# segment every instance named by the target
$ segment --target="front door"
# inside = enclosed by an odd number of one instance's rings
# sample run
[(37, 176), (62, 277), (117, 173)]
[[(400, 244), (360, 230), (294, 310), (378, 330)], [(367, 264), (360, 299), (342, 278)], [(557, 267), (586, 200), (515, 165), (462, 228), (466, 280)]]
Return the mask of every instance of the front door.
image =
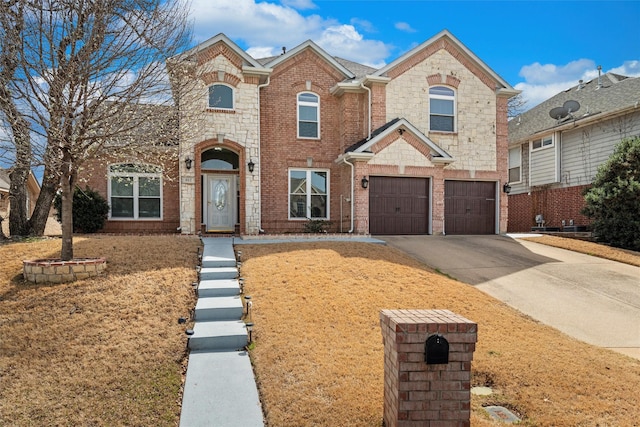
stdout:
[(233, 232), (235, 228), (236, 206), (236, 175), (206, 175), (207, 188), (205, 193), (207, 197), (206, 204), (206, 228), (208, 232)]

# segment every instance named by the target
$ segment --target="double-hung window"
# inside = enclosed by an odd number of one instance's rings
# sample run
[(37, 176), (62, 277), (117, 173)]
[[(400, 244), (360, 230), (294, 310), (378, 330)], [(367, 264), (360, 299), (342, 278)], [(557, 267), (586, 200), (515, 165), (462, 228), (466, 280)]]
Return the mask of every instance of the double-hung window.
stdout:
[(319, 97), (312, 93), (304, 92), (297, 95), (298, 119), (298, 138), (319, 138)]
[(109, 181), (110, 219), (162, 219), (162, 172), (160, 166), (131, 164), (119, 164), (109, 166)]
[(430, 131), (455, 132), (455, 91), (449, 88), (442, 86), (434, 86), (429, 89), (429, 111)]
[(514, 148), (509, 149), (509, 177), (508, 182), (513, 183), (519, 182), (522, 180), (521, 175), (521, 147), (519, 146)]
[(303, 170), (291, 169), (289, 172), (289, 219), (329, 219), (329, 172), (325, 170)]
[(222, 84), (214, 84), (209, 87), (209, 93), (208, 108), (227, 109), (232, 110), (234, 107), (234, 103), (233, 88), (229, 86)]

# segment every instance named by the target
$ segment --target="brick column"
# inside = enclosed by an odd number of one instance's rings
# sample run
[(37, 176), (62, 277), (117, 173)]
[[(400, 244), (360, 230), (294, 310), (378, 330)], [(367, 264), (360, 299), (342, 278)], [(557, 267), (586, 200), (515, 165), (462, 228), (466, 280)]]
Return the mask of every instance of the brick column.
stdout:
[[(381, 325), (384, 345), (384, 419), (385, 427), (443, 427), (447, 426), (466, 427), (470, 426), (470, 393), (471, 363), (477, 340), (477, 324), (448, 310), (383, 310), (380, 314)], [(425, 360), (425, 349), (427, 338), (435, 334), (440, 334), (449, 342), (448, 364), (427, 364)]]

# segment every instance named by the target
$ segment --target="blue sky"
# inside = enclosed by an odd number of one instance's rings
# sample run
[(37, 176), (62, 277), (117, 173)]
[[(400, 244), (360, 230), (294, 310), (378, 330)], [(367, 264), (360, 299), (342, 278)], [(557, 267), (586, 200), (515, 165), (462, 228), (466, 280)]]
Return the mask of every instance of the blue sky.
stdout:
[(376, 0), (348, 1), (326, 0), (284, 0), (280, 1), (232, 0), (191, 0), (192, 15), (196, 42), (201, 42), (221, 32), (225, 34), (256, 58), (280, 54), (283, 46), (290, 49), (310, 38), (330, 54), (377, 67), (390, 62), (444, 29), (448, 30), (489, 66), (514, 87), (523, 91), (530, 107), (577, 83), (580, 78), (587, 81), (597, 76), (597, 65), (602, 65), (603, 72), (610, 71), (629, 76), (640, 76), (640, 1), (435, 1), (413, 0), (398, 1)]

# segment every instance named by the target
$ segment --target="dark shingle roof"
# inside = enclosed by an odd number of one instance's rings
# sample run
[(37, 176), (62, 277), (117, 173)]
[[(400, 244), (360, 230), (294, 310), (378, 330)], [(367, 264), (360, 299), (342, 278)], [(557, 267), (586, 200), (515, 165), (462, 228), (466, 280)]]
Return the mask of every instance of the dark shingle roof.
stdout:
[(508, 125), (509, 135), (509, 143), (524, 142), (529, 136), (562, 124), (550, 116), (549, 112), (556, 107), (561, 107), (569, 100), (577, 101), (581, 106), (576, 112), (572, 112), (573, 119), (578, 120), (596, 115), (607, 114), (634, 105), (640, 101), (640, 77), (628, 77), (611, 73), (603, 74), (601, 79), (602, 85), (598, 88), (598, 78), (566, 90), (559, 93), (531, 109), (511, 120)]
[(392, 126), (400, 120), (400, 118), (396, 118), (371, 132), (371, 138), (365, 138), (346, 148), (345, 153), (352, 152), (386, 130), (387, 129)]

